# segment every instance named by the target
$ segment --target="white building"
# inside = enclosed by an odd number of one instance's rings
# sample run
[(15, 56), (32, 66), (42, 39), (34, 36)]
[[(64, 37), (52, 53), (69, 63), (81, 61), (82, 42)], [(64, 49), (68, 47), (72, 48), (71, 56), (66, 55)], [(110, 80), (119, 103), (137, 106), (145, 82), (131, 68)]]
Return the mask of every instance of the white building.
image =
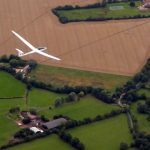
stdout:
[(40, 133), (38, 132), (43, 133), (43, 130), (40, 129), (36, 127), (32, 127), (29, 129), (35, 133)]

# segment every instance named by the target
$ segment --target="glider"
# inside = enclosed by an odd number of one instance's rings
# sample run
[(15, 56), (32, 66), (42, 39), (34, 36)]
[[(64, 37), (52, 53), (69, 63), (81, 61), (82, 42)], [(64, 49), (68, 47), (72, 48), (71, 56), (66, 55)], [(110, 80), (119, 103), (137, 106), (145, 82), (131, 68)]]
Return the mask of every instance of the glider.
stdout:
[(57, 60), (61, 60), (61, 59), (54, 56), (48, 54), (42, 51), (44, 51), (48, 49), (45, 47), (41, 47), (37, 48), (32, 45), (21, 36), (17, 33), (14, 31), (11, 32), (17, 37), (27, 46), (31, 49), (31, 51), (26, 53), (25, 53), (19, 49), (16, 48), (17, 52), (18, 52), (18, 56), (21, 57), (31, 54), (36, 53), (49, 58)]

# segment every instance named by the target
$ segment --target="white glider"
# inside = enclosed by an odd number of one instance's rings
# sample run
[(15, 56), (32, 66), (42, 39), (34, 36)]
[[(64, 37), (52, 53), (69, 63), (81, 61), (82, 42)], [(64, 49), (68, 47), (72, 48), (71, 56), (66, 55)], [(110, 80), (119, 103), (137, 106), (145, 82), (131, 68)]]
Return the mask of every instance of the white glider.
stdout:
[(18, 52), (18, 56), (21, 57), (25, 56), (30, 54), (37, 53), (46, 57), (48, 57), (52, 59), (58, 60), (62, 60), (61, 59), (54, 56), (48, 54), (44, 52), (42, 52), (48, 48), (44, 47), (37, 48), (32, 45), (17, 33), (14, 31), (12, 31), (13, 34), (20, 39), (23, 43), (29, 47), (32, 51), (28, 52), (29, 53), (24, 53), (24, 52), (18, 49), (16, 49)]

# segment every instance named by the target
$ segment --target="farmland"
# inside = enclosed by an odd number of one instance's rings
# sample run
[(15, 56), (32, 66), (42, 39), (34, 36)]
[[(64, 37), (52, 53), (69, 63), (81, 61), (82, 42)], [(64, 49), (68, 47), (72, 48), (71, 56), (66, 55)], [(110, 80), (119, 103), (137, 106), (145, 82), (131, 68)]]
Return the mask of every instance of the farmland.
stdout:
[[(29, 100), (26, 102), (25, 98), (15, 99), (5, 99), (0, 101), (0, 107), (1, 125), (0, 129), (1, 133), (0, 141), (0, 145), (6, 144), (9, 140), (19, 129), (14, 120), (9, 115), (9, 109), (11, 108), (18, 107), (22, 110), (33, 108), (37, 110), (39, 114), (45, 115), (47, 118), (51, 118), (55, 115), (60, 114), (68, 116), (73, 119), (77, 119), (78, 120), (83, 119), (89, 117), (93, 118), (97, 115), (103, 115), (113, 110), (116, 110), (121, 109), (118, 106), (106, 104), (98, 100), (91, 96), (87, 96), (83, 98), (80, 99), (80, 101), (71, 103), (65, 104), (59, 108), (55, 108), (51, 110), (50, 111), (48, 107), (53, 105), (55, 101), (58, 97), (66, 97), (66, 95), (49, 92), (41, 89), (37, 89), (33, 88), (29, 93), (27, 100)], [(33, 142), (32, 146), (33, 146), (34, 149), (37, 145), (37, 141), (41, 146), (46, 145), (46, 148), (47, 147), (49, 143), (53, 148), (54, 147), (58, 146), (57, 148), (59, 149), (59, 145), (55, 144), (59, 141), (57, 137), (53, 136), (52, 137)], [(9, 84), (13, 85), (17, 83), (13, 82), (15, 81), (21, 84), (21, 82), (16, 80), (11, 75), (7, 74), (6, 74), (5, 78), (7, 81), (7, 77), (9, 80)], [(69, 148), (66, 144), (62, 144), (62, 146), (64, 145), (64, 149)], [(23, 146), (24, 148), (24, 145), (20, 145), (21, 146), (16, 147), (16, 149)], [(2, 74), (3, 76), (3, 72), (0, 72), (0, 76)], [(8, 130), (8, 129), (11, 125), (12, 128)], [(51, 140), (50, 144), (49, 139), (51, 139)], [(24, 144), (27, 146), (28, 146), (28, 144)], [(71, 146), (70, 149), (72, 149)], [(21, 89), (16, 89), (19, 90)]]
[(130, 135), (128, 130), (127, 121), (126, 117), (122, 115), (123, 116), (116, 117), (112, 119), (90, 125), (89, 125), (71, 130), (69, 132), (74, 136), (79, 138), (83, 143), (87, 143), (86, 145), (86, 149), (89, 150), (95, 149), (96, 150), (102, 149), (105, 150), (112, 149), (110, 150), (115, 150), (119, 149), (119, 146), (120, 142), (124, 142), (131, 143), (132, 139)]
[(33, 70), (30, 75), (33, 78), (37, 80), (41, 81), (57, 86), (62, 86), (66, 85), (73, 86), (93, 86), (95, 87), (100, 86), (109, 90), (110, 91), (114, 91), (115, 87), (119, 87), (126, 83), (131, 77), (118, 75), (109, 74), (103, 73), (99, 73), (87, 71), (77, 70), (73, 69), (69, 69), (57, 67), (48, 66), (44, 65), (39, 65), (36, 70)]
[(100, 101), (99, 101), (93, 97), (89, 96), (83, 98), (78, 102), (74, 102), (69, 104), (65, 104), (65, 105), (59, 108), (54, 109), (50, 110), (42, 111), (40, 113), (45, 115), (51, 117), (55, 115), (59, 115), (61, 114), (67, 116), (68, 116), (73, 119), (80, 120), (81, 120), (88, 117), (92, 118), (98, 115), (103, 115), (108, 112), (111, 112), (113, 110), (117, 110), (120, 108), (117, 106), (113, 105), (109, 105), (104, 103)]
[(49, 1), (37, 0), (28, 0), (24, 1), (16, 0), (12, 1), (0, 0), (0, 10), (5, 13), (0, 14), (1, 29), (1, 33), (0, 44), (1, 54), (16, 54), (15, 48), (20, 48), (25, 52), (30, 51), (21, 42), (12, 35), (10, 31), (14, 30), (21, 35), (35, 46), (44, 46), (48, 47), (47, 53), (58, 56), (63, 60), (58, 62), (47, 59), (36, 54), (26, 56), (25, 59), (34, 59), (43, 64), (68, 68), (73, 68), (92, 71), (109, 73), (116, 74), (126, 75), (130, 76), (134, 74), (141, 69), (146, 60), (149, 56), (149, 38), (148, 38), (150, 26), (149, 25), (149, 19), (132, 20), (120, 21), (100, 22), (82, 23), (72, 23), (67, 25), (63, 25), (59, 23), (56, 17), (52, 14), (51, 10), (59, 5), (63, 6), (67, 4), (77, 5), (85, 5), (89, 3), (95, 2), (95, 0), (80, 0), (82, 1), (74, 0), (53, 0)]

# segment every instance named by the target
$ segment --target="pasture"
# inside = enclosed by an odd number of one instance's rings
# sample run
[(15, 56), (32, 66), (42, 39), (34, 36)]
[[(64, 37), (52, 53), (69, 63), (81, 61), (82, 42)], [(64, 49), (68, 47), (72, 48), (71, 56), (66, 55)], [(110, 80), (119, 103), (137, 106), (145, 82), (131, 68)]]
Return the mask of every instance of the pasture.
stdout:
[(12, 137), (15, 132), (19, 130), (19, 126), (18, 128), (14, 120), (8, 116), (8, 113), (10, 108), (19, 107), (23, 109), (24, 107), (25, 109), (25, 103), (24, 99), (6, 99), (4, 100), (0, 100), (0, 130), (1, 134), (0, 137), (0, 145), (6, 144), (11, 137)]
[(129, 144), (132, 142), (132, 138), (129, 132), (128, 128), (127, 119), (124, 115), (119, 115), (121, 116), (116, 117), (106, 120), (88, 125), (81, 127), (76, 128), (68, 131), (72, 136), (77, 137), (84, 143), (87, 150), (101, 150), (99, 149), (106, 150), (118, 150), (121, 142), (125, 142)]
[(104, 103), (103, 102), (98, 100), (91, 96), (87, 96), (85, 97), (80, 99), (80, 101), (76, 102), (69, 103), (64, 105), (57, 108), (56, 108), (49, 110), (46, 109), (42, 111), (40, 111), (40, 113), (45, 115), (50, 118), (54, 116), (54, 115), (58, 115), (62, 114), (63, 115), (68, 116), (73, 119), (77, 120), (81, 120), (88, 117), (93, 118), (97, 116), (98, 115), (103, 115), (110, 112), (110, 111), (120, 109), (118, 106), (108, 104)]
[(29, 59), (34, 59), (43, 64), (68, 68), (74, 68), (83, 70), (87, 70), (115, 74), (127, 75), (129, 76), (134, 74), (140, 70), (145, 62), (145, 61), (149, 56), (149, 38), (147, 38), (149, 35), (150, 24), (149, 19), (132, 20), (120, 21), (100, 22), (82, 23), (72, 23), (67, 25), (63, 25), (59, 23), (56, 17), (52, 14), (51, 10), (59, 5), (86, 5), (89, 3), (95, 3), (96, 0), (53, 0), (48, 1), (38, 0), (15, 0), (11, 1), (1, 0), (0, 3), (0, 10), (4, 13), (0, 13), (1, 31), (0, 44), (1, 54), (17, 54), (14, 48), (18, 48), (26, 52), (30, 50), (15, 37), (10, 31), (13, 30), (17, 32), (30, 42), (36, 47), (40, 46), (44, 46), (48, 47), (47, 53), (60, 57), (63, 61), (54, 61), (41, 56), (36, 54), (29, 55), (24, 58)]
[(28, 107), (38, 108), (36, 109), (44, 107), (48, 107), (54, 104), (54, 103), (57, 98), (63, 97), (66, 95), (62, 94), (58, 94), (53, 92), (45, 91), (47, 90), (37, 89), (32, 89), (29, 93), (28, 99), (28, 103), (27, 101)]
[(55, 135), (51, 135), (51, 136), (44, 138), (33, 141), (29, 143), (24, 144), (8, 149), (11, 150), (45, 150), (43, 149), (47, 150), (45, 149), (60, 150), (75, 150), (68, 145), (62, 141)]
[(150, 123), (147, 119), (148, 116), (140, 113), (138, 113), (137, 108), (138, 103), (144, 103), (144, 101), (140, 101), (138, 102), (137, 102), (133, 104), (132, 103), (131, 110), (131, 111), (135, 117), (137, 119), (138, 123), (139, 130), (145, 132), (150, 133)]
[(14, 78), (14, 77), (7, 73), (0, 71), (0, 98), (11, 97), (23, 97), (25, 94), (25, 85)]
[(36, 69), (31, 72), (30, 76), (37, 80), (42, 81), (46, 83), (49, 83), (56, 86), (62, 86), (66, 85), (73, 86), (91, 86), (98, 87), (100, 86), (113, 92), (116, 87), (119, 87), (126, 83), (131, 77), (125, 76), (117, 75), (102, 73), (79, 70), (62, 68), (58, 67), (54, 67), (45, 65), (39, 65)]
[(69, 20), (75, 21), (76, 20), (83, 20), (83, 21), (88, 19), (89, 18), (93, 19), (100, 18), (114, 18), (112, 19), (122, 18), (126, 16), (127, 17), (133, 17), (137, 15), (142, 15), (149, 16), (150, 14), (150, 10), (144, 11), (146, 12), (142, 12), (138, 9), (138, 5), (139, 6), (143, 4), (139, 1), (138, 1), (136, 2), (135, 3), (136, 7), (131, 7), (129, 2), (123, 2), (113, 3), (109, 3), (105, 6), (107, 7), (97, 8), (92, 8), (88, 9), (82, 8), (82, 9), (64, 10), (58, 10), (57, 13), (58, 13), (60, 17), (65, 17)]

